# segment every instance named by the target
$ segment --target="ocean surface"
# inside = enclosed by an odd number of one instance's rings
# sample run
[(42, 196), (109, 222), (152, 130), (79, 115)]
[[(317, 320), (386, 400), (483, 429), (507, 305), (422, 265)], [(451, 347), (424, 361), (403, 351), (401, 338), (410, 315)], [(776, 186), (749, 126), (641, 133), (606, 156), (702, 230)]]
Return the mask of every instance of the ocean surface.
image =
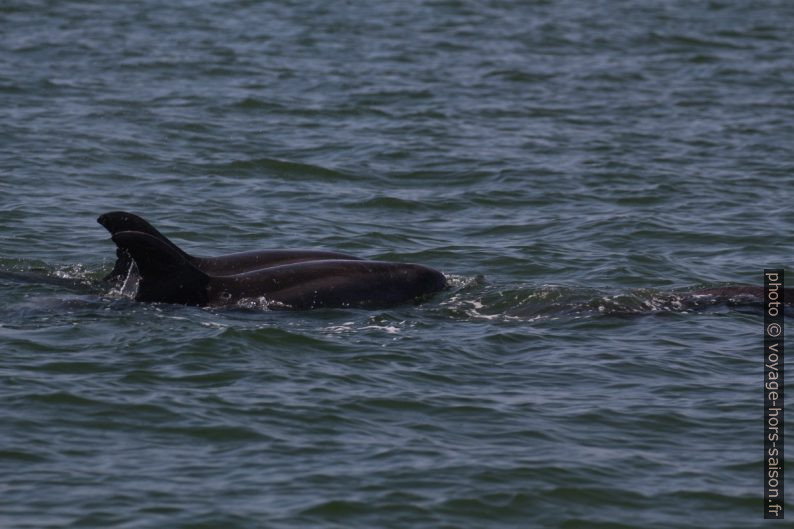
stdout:
[[(785, 0), (641, 1), (408, 0), (377, 2), (150, 0), (136, 2), (2, 0), (0, 18), (0, 528), (15, 528), (745, 528), (766, 526), (763, 517), (762, 318), (760, 307), (720, 301), (695, 309), (680, 304), (680, 293), (709, 286), (762, 284), (763, 268), (791, 267), (794, 254), (794, 3)], [(368, 258), (422, 263), (444, 271), (451, 288), (422, 303), (383, 310), (277, 311), (138, 303), (100, 281), (115, 260), (115, 247), (95, 217), (111, 209), (138, 212), (189, 253), (209, 255), (264, 248), (312, 248), (342, 251)]]

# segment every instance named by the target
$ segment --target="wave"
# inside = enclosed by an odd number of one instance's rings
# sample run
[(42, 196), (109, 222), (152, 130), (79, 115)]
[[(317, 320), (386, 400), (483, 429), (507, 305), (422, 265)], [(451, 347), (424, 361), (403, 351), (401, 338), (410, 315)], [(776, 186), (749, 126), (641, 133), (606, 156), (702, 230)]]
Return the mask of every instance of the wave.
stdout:
[[(453, 288), (448, 297), (439, 303), (438, 310), (454, 318), (469, 320), (488, 320), (521, 322), (548, 319), (606, 316), (620, 317), (672, 313), (686, 313), (725, 309), (747, 310), (760, 313), (763, 306), (760, 288), (734, 284), (711, 286), (698, 285), (690, 288), (668, 291), (646, 288), (615, 292), (589, 287), (548, 284), (537, 285), (515, 284), (488, 284), (483, 276), (469, 277), (451, 275), (448, 279)], [(794, 315), (791, 307), (787, 307), (786, 315)]]
[[(701, 285), (668, 291), (650, 288), (641, 288), (619, 291), (573, 285), (510, 283), (489, 282), (484, 276), (447, 275), (448, 289), (418, 305), (429, 315), (475, 321), (529, 322), (544, 319), (604, 317), (620, 317), (672, 313), (685, 313), (715, 310), (743, 310), (760, 313), (763, 305), (761, 288), (731, 283), (715, 285)], [(101, 281), (104, 271), (80, 264), (65, 266), (47, 266), (36, 262), (11, 264), (0, 262), (0, 282), (21, 285), (47, 285), (65, 289), (71, 294), (78, 293), (110, 301), (134, 298), (136, 287), (127, 281), (122, 285), (110, 285)], [(246, 298), (230, 310), (265, 311), (269, 308), (264, 298)], [(383, 324), (384, 331), (392, 333), (400, 330), (390, 324)], [(787, 316), (794, 316), (794, 309), (788, 305), (784, 311)], [(63, 304), (74, 303), (70, 296), (64, 296)], [(52, 296), (52, 289), (47, 289), (41, 295)], [(334, 330), (341, 332), (349, 329), (337, 326)], [(47, 306), (53, 302), (48, 297)]]

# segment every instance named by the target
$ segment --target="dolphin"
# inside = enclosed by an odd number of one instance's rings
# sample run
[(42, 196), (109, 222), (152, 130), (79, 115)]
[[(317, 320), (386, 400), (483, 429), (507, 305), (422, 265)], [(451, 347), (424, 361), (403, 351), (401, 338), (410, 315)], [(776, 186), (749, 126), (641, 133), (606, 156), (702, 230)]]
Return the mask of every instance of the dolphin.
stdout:
[(233, 305), (241, 300), (254, 298), (263, 299), (269, 308), (300, 310), (322, 308), (383, 308), (421, 300), (447, 286), (445, 276), (438, 271), (423, 265), (353, 259), (330, 259), (294, 261), (255, 270), (223, 275), (202, 270), (187, 255), (172, 244), (153, 234), (139, 231), (118, 231), (111, 236), (118, 248), (129, 254), (141, 276), (134, 299), (144, 302), (159, 302), (199, 306), (216, 306)]
[[(134, 231), (148, 234), (160, 240), (179, 254), (199, 270), (211, 275), (232, 275), (274, 266), (307, 261), (332, 259), (359, 260), (360, 258), (343, 253), (319, 250), (264, 250), (235, 253), (213, 257), (202, 257), (189, 255), (178, 247), (144, 219), (132, 213), (120, 211), (115, 211), (101, 214), (96, 221), (110, 232), (111, 236), (124, 231)], [(128, 252), (120, 247), (116, 251), (117, 259), (112, 271), (103, 278), (104, 281), (123, 281), (128, 275), (133, 262)]]

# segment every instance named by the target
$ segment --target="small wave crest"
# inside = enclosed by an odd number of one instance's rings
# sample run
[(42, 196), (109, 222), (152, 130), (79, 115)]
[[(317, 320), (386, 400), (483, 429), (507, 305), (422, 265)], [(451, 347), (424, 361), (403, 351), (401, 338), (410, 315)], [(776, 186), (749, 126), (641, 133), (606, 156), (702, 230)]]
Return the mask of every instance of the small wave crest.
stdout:
[(82, 290), (88, 288), (92, 289), (98, 286), (98, 272), (82, 264), (76, 264), (52, 266), (35, 262), (27, 262), (21, 261), (13, 264), (0, 263), (0, 277), (10, 282), (32, 284), (49, 284)]
[(704, 294), (697, 290), (677, 291), (661, 291), (654, 289), (637, 289), (616, 293), (594, 288), (550, 284), (534, 286), (522, 284), (494, 285), (486, 283), (481, 276), (467, 277), (460, 276), (447, 279), (454, 291), (438, 305), (448, 315), (459, 319), (490, 321), (518, 321), (523, 322), (564, 317), (576, 318), (602, 316), (625, 316), (667, 313), (683, 313), (707, 310), (712, 308), (727, 307), (732, 308), (743, 307), (756, 308), (762, 301), (756, 296), (742, 291), (741, 286), (735, 289), (727, 288), (721, 292)]

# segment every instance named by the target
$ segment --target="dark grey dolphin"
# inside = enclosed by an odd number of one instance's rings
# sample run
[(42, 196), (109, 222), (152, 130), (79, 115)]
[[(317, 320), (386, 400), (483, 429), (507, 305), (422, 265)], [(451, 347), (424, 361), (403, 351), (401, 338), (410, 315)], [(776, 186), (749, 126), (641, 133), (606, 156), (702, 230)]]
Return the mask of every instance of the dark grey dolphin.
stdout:
[(151, 234), (135, 231), (122, 231), (114, 234), (112, 238), (119, 248), (130, 254), (141, 276), (135, 297), (137, 301), (171, 303), (201, 306), (232, 305), (245, 298), (263, 298), (269, 307), (283, 309), (344, 308), (382, 308), (419, 300), (444, 288), (447, 283), (442, 273), (423, 265), (347, 259), (319, 260), (295, 262), (232, 275), (212, 275), (200, 269), (183, 253), (170, 244)]
[[(200, 270), (210, 275), (232, 275), (274, 266), (306, 261), (334, 259), (358, 260), (358, 257), (342, 253), (318, 250), (264, 250), (243, 252), (213, 257), (205, 257), (191, 256), (178, 247), (144, 219), (130, 212), (116, 211), (100, 215), (97, 221), (113, 235), (125, 231), (134, 231), (146, 233), (162, 241)], [(123, 281), (128, 275), (132, 262), (129, 254), (121, 248), (117, 248), (117, 260), (113, 269), (103, 280), (110, 281)]]

